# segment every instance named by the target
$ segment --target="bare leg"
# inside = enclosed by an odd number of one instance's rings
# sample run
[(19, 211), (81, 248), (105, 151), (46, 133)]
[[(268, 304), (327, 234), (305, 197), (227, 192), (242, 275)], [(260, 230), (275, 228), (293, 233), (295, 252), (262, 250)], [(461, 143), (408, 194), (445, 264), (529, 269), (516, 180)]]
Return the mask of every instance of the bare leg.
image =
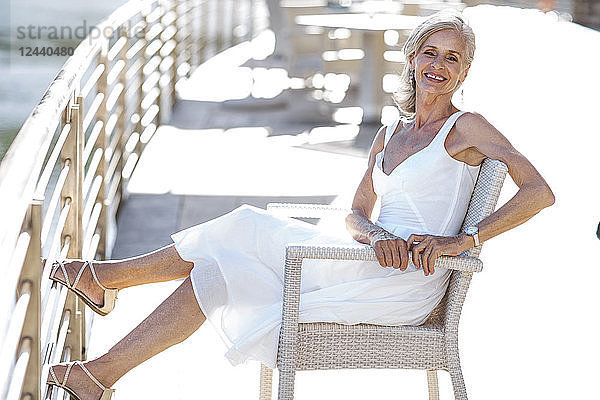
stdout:
[(166, 246), (142, 255), (124, 259), (116, 260), (96, 261), (94, 264), (100, 281), (107, 287), (120, 289), (143, 284), (168, 281), (188, 277), (194, 263), (182, 260), (175, 248), (174, 243)]
[[(161, 248), (139, 256), (117, 260), (94, 261), (93, 264), (99, 280), (106, 288), (119, 289), (143, 284), (168, 281), (188, 277), (194, 265), (193, 263), (182, 259), (176, 250), (173, 243)], [(93, 280), (91, 272), (88, 267), (84, 272), (77, 286), (81, 290), (89, 296), (91, 300), (98, 304), (103, 304), (103, 291)], [(83, 263), (81, 260), (64, 264), (72, 284)], [(57, 279), (66, 280), (60, 268), (56, 274)]]
[[(193, 291), (190, 278), (186, 278), (182, 284), (143, 321), (105, 354), (97, 359), (90, 361), (84, 364), (94, 376), (106, 387), (110, 387), (122, 376), (136, 366), (173, 345), (181, 342), (187, 338), (200, 327), (206, 318), (199, 307)], [(66, 384), (77, 393), (82, 400), (93, 399), (98, 399), (101, 393), (99, 389), (83, 372), (80, 368), (74, 367)], [(62, 380), (65, 371), (65, 367), (55, 367), (56, 376)]]

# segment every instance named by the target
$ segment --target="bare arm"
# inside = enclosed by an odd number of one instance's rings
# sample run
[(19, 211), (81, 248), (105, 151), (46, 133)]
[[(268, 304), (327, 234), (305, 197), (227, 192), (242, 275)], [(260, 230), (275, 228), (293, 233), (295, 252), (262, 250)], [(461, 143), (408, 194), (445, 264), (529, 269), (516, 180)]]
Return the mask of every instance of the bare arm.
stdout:
[[(502, 161), (507, 165), (509, 174), (519, 189), (512, 198), (496, 211), (478, 223), (480, 243), (487, 240), (519, 225), (528, 220), (543, 209), (553, 204), (555, 200), (553, 193), (547, 183), (526, 157), (519, 153), (505, 137), (484, 118), (477, 114), (467, 113), (457, 120), (454, 134), (463, 147), (460, 151), (467, 150), (474, 156), (482, 159), (486, 157)], [(453, 237), (439, 237), (428, 235), (411, 235), (408, 240), (408, 245), (412, 253), (413, 263), (418, 267), (423, 266), (426, 275), (433, 273), (433, 265), (438, 255), (457, 255), (475, 246), (473, 238), (463, 233)], [(413, 245), (415, 241), (420, 243)]]
[[(526, 157), (516, 150), (506, 138), (484, 118), (477, 114), (468, 114), (464, 120), (457, 124), (457, 132), (467, 143), (471, 143), (471, 148), (482, 156), (501, 161), (507, 165), (509, 174), (519, 189), (515, 195), (500, 208), (478, 224), (480, 242), (485, 241), (519, 225), (528, 220), (545, 208), (554, 204), (555, 200), (554, 194), (544, 179)], [(462, 234), (461, 238), (466, 244), (466, 249), (472, 247), (473, 239)]]
[(384, 127), (380, 128), (375, 137), (369, 153), (368, 162), (368, 166), (355, 194), (352, 204), (352, 212), (346, 218), (346, 225), (349, 232), (356, 241), (367, 244), (371, 244), (371, 234), (383, 229), (372, 223), (370, 219), (377, 197), (373, 189), (372, 174), (375, 163), (375, 157), (377, 153), (383, 149), (385, 131)]
[(383, 267), (390, 266), (405, 270), (408, 264), (408, 253), (406, 242), (375, 224), (370, 220), (377, 197), (373, 189), (372, 174), (375, 163), (375, 156), (384, 148), (385, 127), (381, 127), (376, 135), (370, 150), (367, 169), (359, 185), (354, 197), (352, 205), (352, 211), (346, 218), (346, 223), (347, 229), (353, 238), (359, 242), (373, 246), (379, 262)]

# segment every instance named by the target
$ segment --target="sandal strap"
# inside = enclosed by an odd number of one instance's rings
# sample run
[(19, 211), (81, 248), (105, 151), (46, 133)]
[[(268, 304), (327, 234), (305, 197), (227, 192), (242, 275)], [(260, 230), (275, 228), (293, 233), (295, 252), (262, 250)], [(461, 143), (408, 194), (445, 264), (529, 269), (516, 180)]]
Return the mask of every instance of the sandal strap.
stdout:
[(63, 379), (61, 383), (54, 370), (54, 366), (51, 366), (49, 370), (50, 374), (52, 377), (56, 385), (60, 387), (65, 387), (71, 370), (75, 362), (67, 364), (65, 375), (64, 374)]
[(110, 290), (100, 283), (100, 282), (96, 274), (95, 269), (92, 263), (93, 262), (89, 260), (85, 262), (85, 265), (89, 265), (92, 275), (96, 283), (105, 291)]
[(63, 275), (65, 279), (65, 285), (69, 288), (71, 289), (75, 287), (77, 282), (80, 279), (76, 279), (76, 281), (74, 285), (70, 285), (70, 280), (66, 269), (63, 262), (58, 260), (55, 260), (53, 264), (52, 271), (50, 275), (51, 278), (54, 278), (56, 273), (59, 267), (62, 271)]
[(108, 389), (98, 381), (84, 365), (80, 362), (79, 361), (75, 361), (74, 364), (77, 363), (77, 364), (88, 376), (94, 383), (104, 391), (107, 391)]
[(62, 386), (66, 386), (67, 380), (69, 375), (72, 368), (76, 363), (77, 362), (73, 362), (68, 364), (66, 370), (65, 374), (63, 378), (63, 382), (61, 384)]
[(49, 370), (51, 375), (53, 379), (56, 384), (60, 384), (60, 383), (53, 369), (54, 367), (55, 366), (51, 366)]
[(49, 371), (53, 379), (59, 387), (66, 387), (67, 380), (72, 369), (76, 365), (80, 367), (83, 371), (98, 387), (104, 391), (110, 390), (101, 384), (81, 362), (76, 360), (70, 363), (68, 363), (62, 383), (60, 383), (54, 371), (54, 366), (51, 366)]
[(52, 272), (50, 276), (54, 277), (59, 267), (60, 267), (63, 273), (65, 280), (65, 285), (70, 289), (74, 289), (78, 284), (87, 266), (89, 266), (91, 272), (94, 280), (100, 288), (101, 288), (105, 291), (109, 290), (103, 285), (102, 285), (97, 276), (94, 266), (90, 260), (85, 261), (81, 267), (72, 285), (71, 283), (68, 274), (63, 262), (57, 260), (54, 264)]
[(87, 261), (85, 262), (84, 262), (79, 271), (76, 277), (72, 287), (75, 288), (77, 285), (87, 265)]

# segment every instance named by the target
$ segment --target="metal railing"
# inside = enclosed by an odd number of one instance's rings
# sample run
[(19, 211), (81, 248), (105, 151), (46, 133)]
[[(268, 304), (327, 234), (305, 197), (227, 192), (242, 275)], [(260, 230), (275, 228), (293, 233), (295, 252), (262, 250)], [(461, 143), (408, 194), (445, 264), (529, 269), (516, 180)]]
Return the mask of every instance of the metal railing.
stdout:
[[(61, 285), (52, 284), (48, 278), (52, 261), (65, 258), (105, 259), (110, 257), (115, 237), (115, 221), (120, 204), (126, 197), (126, 184), (147, 144), (160, 124), (168, 118), (176, 97), (176, 85), (212, 54), (252, 37), (255, 31), (255, 0), (236, 1), (230, 0), (130, 0), (96, 27), (104, 35), (84, 39), (64, 65), (22, 127), (0, 165), (0, 399), (45, 399), (45, 380), (50, 364), (73, 359), (85, 359), (92, 316), (80, 300)], [(41, 256), (48, 259), (42, 270)]]

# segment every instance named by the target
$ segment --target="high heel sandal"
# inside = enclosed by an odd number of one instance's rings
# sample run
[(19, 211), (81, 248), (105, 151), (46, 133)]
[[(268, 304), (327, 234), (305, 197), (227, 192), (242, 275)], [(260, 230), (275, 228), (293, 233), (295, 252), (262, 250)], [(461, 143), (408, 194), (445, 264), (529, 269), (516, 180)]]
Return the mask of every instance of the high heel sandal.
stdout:
[[(118, 289), (110, 289), (103, 286), (98, 279), (95, 270), (91, 261), (85, 261), (81, 267), (72, 285), (71, 286), (67, 271), (62, 261), (55, 261), (52, 265), (52, 270), (49, 277), (52, 281), (60, 283), (64, 285), (76, 294), (95, 312), (103, 316), (107, 315), (109, 313), (114, 309), (117, 297)], [(78, 289), (76, 287), (84, 271), (88, 265), (94, 280), (100, 288), (104, 289), (104, 298), (103, 305), (99, 306), (95, 303), (86, 295)], [(63, 274), (64, 282), (55, 277), (58, 268), (60, 268)]]
[(55, 366), (51, 366), (49, 371), (52, 379), (52, 381), (48, 380), (46, 385), (54, 386), (60, 388), (64, 390), (73, 398), (77, 400), (81, 400), (79, 396), (75, 394), (73, 390), (66, 386), (67, 381), (70, 372), (73, 366), (76, 365), (80, 367), (84, 372), (103, 392), (99, 400), (110, 400), (116, 389), (107, 388), (98, 381), (80, 361), (74, 361), (67, 364), (67, 368), (64, 375), (62, 383), (58, 379), (53, 369)]

